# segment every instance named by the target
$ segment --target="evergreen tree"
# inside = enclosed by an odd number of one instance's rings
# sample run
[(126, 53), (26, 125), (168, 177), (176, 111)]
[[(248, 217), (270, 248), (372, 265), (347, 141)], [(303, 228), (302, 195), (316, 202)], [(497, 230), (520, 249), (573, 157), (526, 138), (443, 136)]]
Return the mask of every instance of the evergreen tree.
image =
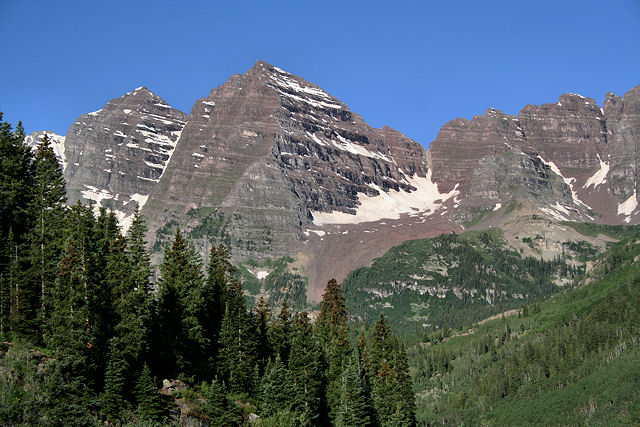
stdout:
[(111, 341), (107, 367), (105, 375), (105, 385), (104, 390), (101, 396), (102, 407), (102, 411), (109, 421), (113, 423), (117, 421), (124, 405), (125, 391), (125, 377), (127, 368), (127, 364), (122, 354), (119, 341), (116, 337)]
[(31, 309), (34, 315), (39, 311), (39, 316), (31, 318), (33, 337), (37, 333), (41, 336), (43, 323), (47, 317), (47, 305), (51, 287), (55, 279), (58, 267), (58, 263), (63, 250), (64, 234), (60, 232), (65, 228), (66, 204), (66, 190), (61, 168), (56, 158), (46, 133), (38, 147), (34, 161), (34, 181), (32, 189), (33, 195), (29, 205), (30, 212), (34, 219), (34, 223), (28, 234), (30, 258), (30, 265), (28, 275), (28, 286), (33, 287), (34, 301), (35, 306)]
[(394, 425), (403, 426), (412, 426), (416, 424), (415, 414), (416, 410), (415, 397), (413, 390), (413, 383), (409, 373), (409, 365), (405, 346), (404, 343), (400, 347), (396, 346), (394, 353), (395, 390), (391, 398), (395, 403), (394, 420)]
[(348, 330), (345, 328), (339, 331), (336, 337), (333, 338), (330, 345), (327, 363), (327, 402), (331, 418), (335, 420), (336, 411), (339, 406), (342, 383), (343, 373), (345, 366), (349, 361), (352, 350), (348, 335)]
[(58, 276), (51, 291), (51, 312), (46, 325), (46, 341), (48, 348), (52, 350), (59, 363), (64, 377), (86, 384), (94, 381), (95, 377), (92, 373), (89, 361), (89, 355), (93, 346), (90, 300), (90, 277), (92, 272), (89, 263), (91, 253), (89, 233), (93, 226), (93, 216), (90, 210), (80, 204), (73, 206), (69, 214), (69, 225), (67, 245), (60, 264)]
[(164, 258), (160, 268), (161, 276), (158, 285), (158, 334), (159, 340), (156, 349), (160, 357), (160, 363), (158, 367), (163, 370), (165, 375), (174, 376), (181, 372), (191, 375), (195, 375), (205, 359), (205, 351), (208, 344), (201, 321), (202, 317), (202, 309), (204, 305), (202, 276), (200, 259), (192, 245), (185, 240), (178, 228), (173, 244), (166, 246)]
[[(137, 207), (133, 215), (133, 220), (127, 234), (127, 244), (126, 253), (130, 270), (128, 276), (130, 280), (130, 286), (129, 291), (133, 297), (129, 299), (131, 306), (124, 311), (134, 314), (132, 327), (139, 328), (140, 343), (138, 348), (140, 356), (148, 356), (149, 347), (152, 340), (151, 327), (154, 322), (154, 296), (150, 285), (151, 269), (150, 256), (146, 246), (145, 236), (147, 231), (147, 226)], [(140, 366), (135, 367), (139, 370)]]
[(210, 252), (209, 263), (207, 267), (207, 276), (203, 293), (205, 304), (202, 322), (205, 328), (204, 334), (210, 344), (209, 353), (214, 360), (218, 351), (217, 345), (219, 338), (226, 306), (226, 297), (228, 284), (236, 272), (235, 268), (230, 262), (230, 256), (225, 246), (221, 244), (217, 247), (213, 245)]
[(261, 416), (268, 417), (283, 411), (289, 411), (294, 401), (294, 391), (291, 380), (291, 375), (283, 363), (278, 354), (273, 361), (268, 364), (265, 374), (262, 379), (260, 388)]
[(256, 385), (255, 371), (257, 367), (258, 341), (256, 317), (251, 313), (247, 313), (241, 283), (232, 279), (227, 290), (226, 308), (219, 340), (218, 369), (219, 378), (229, 384), (230, 389), (236, 392), (250, 392)]
[(24, 234), (31, 228), (32, 218), (29, 211), (29, 207), (32, 191), (34, 175), (33, 168), (33, 155), (31, 149), (24, 142), (25, 134), (20, 122), (14, 131), (10, 124), (2, 121), (3, 115), (0, 111), (0, 246), (0, 272), (1, 276), (8, 270), (8, 265), (13, 249), (4, 245), (8, 238), (11, 229), (15, 243), (19, 245), (23, 243)]
[(298, 314), (294, 325), (289, 364), (295, 396), (293, 408), (298, 415), (300, 425), (317, 425), (329, 422), (326, 418), (325, 383), (322, 351), (315, 338), (306, 311)]
[(154, 378), (152, 376), (147, 364), (145, 363), (136, 383), (135, 391), (135, 395), (137, 406), (137, 413), (144, 421), (158, 422), (163, 414), (162, 403), (156, 387)]
[(264, 373), (266, 366), (271, 354), (271, 348), (269, 340), (269, 325), (272, 315), (271, 309), (265, 299), (261, 296), (253, 308), (255, 318), (256, 328), (255, 332), (257, 341), (256, 355), (258, 366), (258, 376), (261, 377)]
[(335, 279), (331, 279), (327, 284), (322, 300), (320, 313), (317, 320), (316, 325), (318, 336), (325, 353), (328, 354), (331, 341), (335, 339), (342, 330), (346, 329), (348, 320), (344, 294), (340, 285)]
[(340, 396), (336, 412), (337, 414), (335, 424), (338, 426), (367, 426), (372, 425), (372, 415), (373, 409), (370, 405), (365, 384), (360, 376), (358, 366), (359, 364), (357, 354), (351, 358), (344, 371), (341, 379)]
[(226, 396), (226, 391), (223, 384), (215, 378), (209, 386), (205, 396), (206, 400), (205, 406), (204, 408), (205, 412), (210, 419), (213, 425), (220, 426), (224, 426), (231, 425), (235, 418), (231, 412), (230, 404)]
[(285, 365), (288, 365), (290, 351), (293, 326), (292, 314), (285, 300), (284, 302), (283, 300), (280, 312), (274, 322), (271, 322), (268, 332), (269, 343), (270, 347), (277, 356), (278, 354)]

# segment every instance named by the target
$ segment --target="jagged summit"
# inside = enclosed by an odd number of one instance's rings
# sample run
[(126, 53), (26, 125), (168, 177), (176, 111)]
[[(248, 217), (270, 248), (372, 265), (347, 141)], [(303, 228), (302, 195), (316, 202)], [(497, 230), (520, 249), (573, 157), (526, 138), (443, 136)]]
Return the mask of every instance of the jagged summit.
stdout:
[(319, 299), (329, 270), (339, 279), (357, 266), (366, 265), (384, 250), (407, 239), (427, 237), (443, 232), (460, 231), (474, 223), (501, 227), (506, 223), (526, 223), (517, 235), (528, 236), (544, 221), (580, 220), (613, 223), (640, 223), (638, 204), (638, 167), (640, 147), (640, 85), (621, 97), (608, 93), (602, 109), (592, 99), (573, 94), (562, 94), (556, 103), (525, 106), (515, 117), (492, 107), (470, 120), (458, 118), (445, 124), (427, 152), (423, 146), (388, 126), (375, 130), (342, 102), (314, 84), (261, 60), (243, 74), (236, 74), (194, 103), (189, 116), (169, 106), (164, 100), (143, 86), (107, 103), (101, 110), (81, 116), (70, 128), (63, 145), (70, 204), (79, 199), (112, 208), (125, 222), (136, 207), (142, 207), (150, 226), (149, 238), (157, 249), (172, 233), (179, 224), (206, 255), (212, 242), (226, 242), (235, 261), (271, 259), (293, 255), (309, 281), (309, 298)]

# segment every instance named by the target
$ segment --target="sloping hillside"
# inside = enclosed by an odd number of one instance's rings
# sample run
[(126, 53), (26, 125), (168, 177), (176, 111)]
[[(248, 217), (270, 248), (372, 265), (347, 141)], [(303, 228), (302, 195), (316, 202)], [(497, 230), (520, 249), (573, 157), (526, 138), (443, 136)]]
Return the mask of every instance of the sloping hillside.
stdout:
[(426, 335), (408, 351), (418, 394), (418, 424), (563, 425), (601, 425), (636, 424), (640, 422), (640, 294), (640, 235), (635, 235), (615, 245), (588, 265), (587, 272), (579, 281), (576, 288), (566, 290), (544, 302), (530, 305), (492, 320), (475, 324), (472, 328), (455, 330), (441, 329)]

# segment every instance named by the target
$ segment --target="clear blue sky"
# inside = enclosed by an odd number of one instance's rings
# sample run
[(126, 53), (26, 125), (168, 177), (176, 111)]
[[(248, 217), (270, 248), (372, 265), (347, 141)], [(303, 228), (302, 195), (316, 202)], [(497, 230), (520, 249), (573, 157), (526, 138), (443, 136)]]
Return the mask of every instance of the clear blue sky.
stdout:
[(607, 90), (621, 95), (640, 83), (640, 0), (416, 1), (188, 1), (131, 1), (0, 0), (0, 40), (3, 48), (0, 66), (0, 110), (12, 124), (22, 119), (27, 132), (48, 128), (63, 135), (78, 116), (101, 108), (107, 101), (144, 84), (176, 108), (189, 113), (194, 102), (235, 73), (244, 73), (259, 58), (315, 83), (339, 99), (377, 128), (388, 124), (427, 146), (436, 136), (441, 125), (456, 117), (471, 117), (493, 107), (515, 115), (524, 105), (554, 102), (561, 93), (574, 92), (595, 98), (601, 104)]

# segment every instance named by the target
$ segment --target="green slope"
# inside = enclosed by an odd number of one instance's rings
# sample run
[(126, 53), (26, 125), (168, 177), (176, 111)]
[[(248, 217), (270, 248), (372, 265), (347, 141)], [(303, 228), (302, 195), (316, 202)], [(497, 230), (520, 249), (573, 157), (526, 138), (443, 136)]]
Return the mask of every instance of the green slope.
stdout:
[(640, 239), (637, 235), (615, 245), (595, 260), (589, 273), (575, 289), (568, 289), (546, 301), (526, 308), (516, 316), (491, 321), (457, 333), (441, 330), (428, 336), (410, 348), (409, 355), (418, 396), (418, 418), (422, 424), (509, 425), (638, 425), (640, 421), (640, 290)]
[(433, 325), (440, 326), (460, 327), (502, 311), (519, 307), (528, 302), (546, 298), (561, 289), (557, 284), (570, 282), (581, 270), (568, 264), (563, 258), (549, 261), (528, 257), (524, 258), (504, 241), (501, 231), (494, 230), (442, 235), (434, 238), (409, 241), (393, 248), (372, 263), (371, 267), (360, 268), (351, 273), (343, 282), (349, 310), (361, 318), (374, 319), (382, 312), (397, 327), (407, 331), (422, 330)]

